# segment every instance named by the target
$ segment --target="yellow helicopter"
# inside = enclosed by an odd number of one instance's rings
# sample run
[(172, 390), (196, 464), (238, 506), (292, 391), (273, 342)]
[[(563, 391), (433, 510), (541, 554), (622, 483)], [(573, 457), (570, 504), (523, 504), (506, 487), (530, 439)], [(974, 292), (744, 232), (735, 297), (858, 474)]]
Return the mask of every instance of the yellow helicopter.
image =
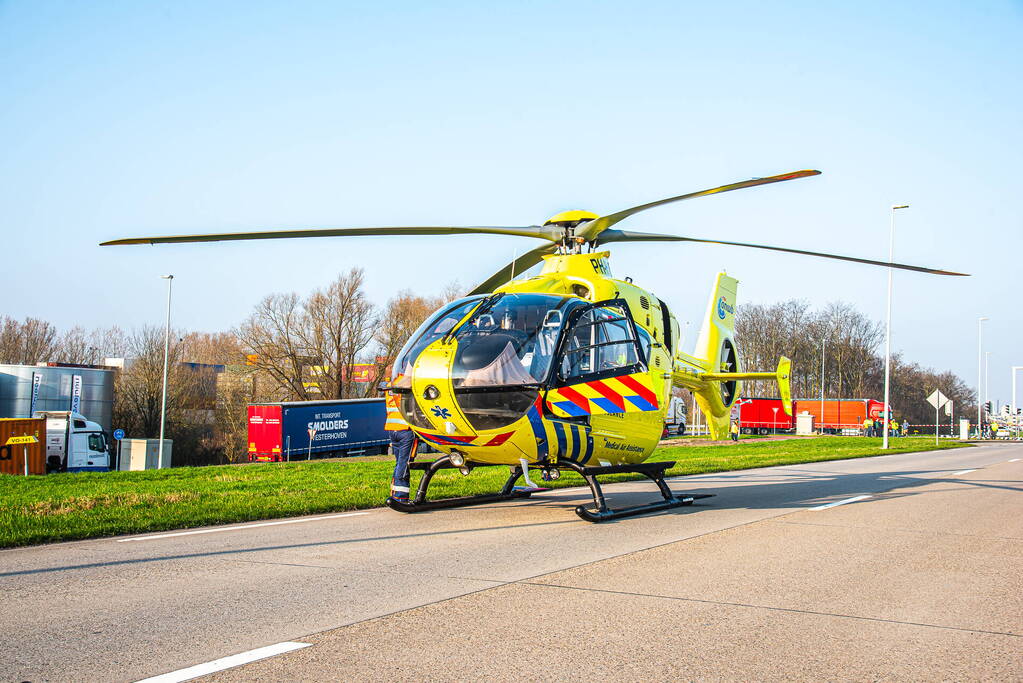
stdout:
[[(667, 303), (632, 282), (612, 278), (608, 253), (599, 246), (615, 242), (681, 241), (738, 246), (816, 256), (946, 275), (963, 274), (900, 264), (779, 247), (618, 230), (612, 227), (635, 213), (669, 203), (820, 174), (814, 169), (749, 180), (653, 202), (603, 216), (579, 210), (563, 212), (534, 227), (411, 227), (317, 229), (137, 238), (109, 241), (102, 245), (146, 244), (325, 236), (406, 235), (473, 233), (526, 236), (546, 242), (514, 260), (463, 298), (448, 304), (429, 317), (398, 353), (387, 389), (399, 396), (401, 413), (417, 435), (443, 454), (431, 462), (412, 463), (423, 472), (415, 497), (409, 503), (389, 498), (386, 503), (395, 510), (410, 512), (527, 497), (540, 490), (529, 478), (529, 467), (537, 468), (545, 481), (558, 478), (562, 470), (576, 471), (587, 481), (595, 507), (577, 506), (578, 516), (595, 522), (689, 505), (702, 495), (674, 494), (666, 484), (663, 474), (674, 462), (645, 463), (659, 442), (673, 387), (690, 389), (705, 415), (713, 439), (727, 436), (730, 410), (746, 380), (777, 381), (787, 414), (791, 414), (789, 359), (782, 357), (774, 372), (743, 372), (733, 334), (738, 281), (722, 272), (716, 278), (693, 356), (680, 350), (680, 328)], [(427, 490), (436, 472), (455, 467), (467, 476), (475, 467), (509, 465), (510, 476), (499, 493), (428, 501)], [(656, 483), (663, 500), (615, 510), (607, 505), (598, 476), (624, 472), (641, 473)], [(540, 274), (524, 279), (513, 278), (542, 261)], [(515, 487), (522, 477), (529, 486)]]

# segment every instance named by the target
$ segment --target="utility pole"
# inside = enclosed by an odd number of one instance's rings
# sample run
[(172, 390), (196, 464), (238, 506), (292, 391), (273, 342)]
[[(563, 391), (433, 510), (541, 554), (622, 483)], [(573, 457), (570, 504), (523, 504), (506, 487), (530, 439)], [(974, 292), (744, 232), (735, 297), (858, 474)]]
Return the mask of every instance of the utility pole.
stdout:
[(158, 449), (157, 468), (161, 468), (163, 463), (166, 409), (169, 360), (169, 339), (171, 308), (171, 299), (173, 275), (169, 274), (159, 277), (168, 281), (165, 337), (164, 363), (163, 370), (161, 411), (160, 432)]
[[(883, 435), (882, 449), (888, 449), (889, 445), (890, 395), (890, 361), (891, 327), (892, 294), (893, 284), (893, 269), (889, 266), (888, 271), (887, 305), (886, 324), (885, 353), (884, 404)], [(908, 208), (908, 205), (897, 205), (892, 207), (890, 229), (890, 240), (889, 263), (894, 263), (895, 211)]]
[(982, 390), (982, 373), (983, 363), (982, 340), (983, 322), (990, 319), (987, 317), (978, 317), (978, 374), (977, 397), (977, 435), (979, 439), (982, 429), (982, 408), (984, 400)]

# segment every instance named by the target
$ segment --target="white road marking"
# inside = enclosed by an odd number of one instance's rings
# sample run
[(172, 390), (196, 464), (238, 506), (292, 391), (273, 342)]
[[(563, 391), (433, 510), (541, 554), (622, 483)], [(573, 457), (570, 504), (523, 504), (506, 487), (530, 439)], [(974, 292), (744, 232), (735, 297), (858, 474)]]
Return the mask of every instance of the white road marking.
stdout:
[(366, 512), (354, 512), (341, 514), (306, 518), (290, 520), (258, 523), (238, 526), (223, 527), (145, 536), (118, 539), (117, 542), (131, 542), (153, 540), (181, 536), (214, 533), (242, 530), (260, 527), (291, 524), (318, 521), (370, 514)]
[(968, 469), (967, 470), (957, 471), (959, 472), (954, 472), (949, 476), (957, 476), (962, 475), (976, 471), (976, 469)]
[(1009, 462), (1017, 462), (1021, 459), (1020, 458), (1016, 458), (1008, 461)]
[(202, 664), (144, 679), (136, 683), (179, 683), (238, 666), (307, 647), (312, 643), (290, 642), (284, 642), (233, 655)]
[(870, 495), (862, 495), (854, 497), (811, 508), (809, 509), (812, 511), (818, 511), (866, 499), (873, 497)]

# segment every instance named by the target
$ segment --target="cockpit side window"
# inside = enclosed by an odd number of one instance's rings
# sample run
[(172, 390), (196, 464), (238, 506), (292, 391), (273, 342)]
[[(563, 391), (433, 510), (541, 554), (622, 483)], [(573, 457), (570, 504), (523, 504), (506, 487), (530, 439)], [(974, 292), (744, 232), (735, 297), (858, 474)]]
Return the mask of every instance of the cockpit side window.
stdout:
[(559, 379), (564, 383), (571, 383), (585, 379), (616, 375), (641, 370), (650, 346), (649, 336), (644, 333), (646, 344), (643, 348), (643, 337), (637, 334), (624, 304), (614, 303), (586, 310), (568, 331), (559, 365)]
[(638, 338), (641, 351), (642, 361), (648, 365), (650, 362), (650, 357), (651, 339), (649, 334), (641, 327), (637, 326)]
[(659, 301), (662, 320), (662, 327), (665, 347), (669, 354), (673, 353), (674, 349), (674, 345), (676, 340), (672, 323), (674, 322), (667, 304), (663, 301)]

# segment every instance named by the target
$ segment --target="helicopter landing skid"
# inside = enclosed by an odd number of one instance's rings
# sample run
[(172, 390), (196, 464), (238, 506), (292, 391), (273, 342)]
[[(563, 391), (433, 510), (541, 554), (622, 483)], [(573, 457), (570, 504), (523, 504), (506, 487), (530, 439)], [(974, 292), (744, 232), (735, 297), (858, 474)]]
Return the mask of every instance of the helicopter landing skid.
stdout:
[[(387, 498), (386, 505), (394, 510), (406, 513), (507, 501), (516, 499), (527, 498), (533, 493), (544, 489), (515, 487), (515, 483), (523, 476), (522, 468), (517, 465), (512, 467), (510, 475), (499, 493), (441, 499), (431, 501), (426, 499), (427, 490), (434, 475), (441, 469), (460, 469), (450, 462), (449, 456), (445, 455), (431, 462), (411, 463), (409, 469), (420, 470), (424, 472), (417, 488), (415, 497), (410, 501), (400, 501), (392, 497)], [(487, 465), (472, 464), (471, 468)]]
[[(581, 475), (590, 487), (596, 509), (590, 509), (582, 505), (575, 507), (576, 514), (583, 519), (595, 523), (615, 519), (661, 511), (689, 505), (698, 499), (712, 497), (714, 494), (673, 494), (664, 479), (664, 472), (676, 463), (672, 462), (659, 462), (591, 467), (586, 467), (574, 462), (562, 460), (557, 463), (559, 468), (571, 469)], [(615, 510), (608, 507), (597, 476), (617, 473), (635, 473), (642, 474), (656, 483), (663, 498), (662, 501)]]

